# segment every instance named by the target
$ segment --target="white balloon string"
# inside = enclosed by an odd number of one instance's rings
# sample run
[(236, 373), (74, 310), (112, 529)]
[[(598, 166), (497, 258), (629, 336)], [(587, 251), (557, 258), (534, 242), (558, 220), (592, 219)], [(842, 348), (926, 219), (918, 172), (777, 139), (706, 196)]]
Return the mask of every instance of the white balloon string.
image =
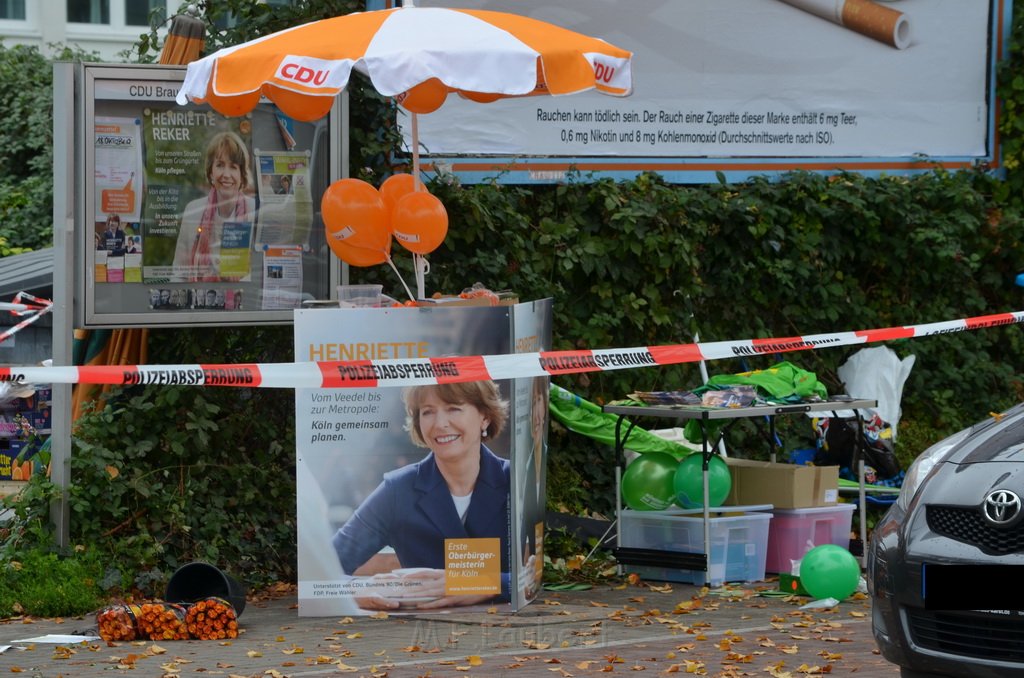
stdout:
[(418, 295), (417, 299), (425, 298), (425, 283), (426, 263), (424, 257), (419, 254), (414, 254), (414, 264), (416, 272), (417, 286)]
[(396, 266), (393, 261), (389, 253), (386, 253), (386, 260), (393, 270), (400, 281), (408, 296), (410, 300), (415, 300), (412, 293), (410, 289), (402, 277)]
[[(419, 183), (420, 183), (418, 126), (418, 117), (416, 113), (411, 112), (412, 156), (412, 174), (414, 178), (413, 186), (415, 190), (420, 190)], [(414, 254), (414, 267), (416, 275), (417, 292), (418, 292), (417, 300), (425, 297), (425, 283), (424, 276), (425, 272), (422, 265), (422, 256), (418, 254)]]

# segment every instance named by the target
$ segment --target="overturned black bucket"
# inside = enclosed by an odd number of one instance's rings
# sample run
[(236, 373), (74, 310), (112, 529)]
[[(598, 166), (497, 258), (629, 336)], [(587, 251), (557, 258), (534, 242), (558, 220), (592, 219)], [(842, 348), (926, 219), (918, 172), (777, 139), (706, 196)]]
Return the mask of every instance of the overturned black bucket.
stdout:
[(237, 616), (241, 616), (246, 604), (245, 587), (236, 580), (209, 563), (193, 562), (182, 566), (172, 575), (166, 588), (165, 597), (166, 602), (189, 604), (211, 597), (221, 598), (231, 603)]

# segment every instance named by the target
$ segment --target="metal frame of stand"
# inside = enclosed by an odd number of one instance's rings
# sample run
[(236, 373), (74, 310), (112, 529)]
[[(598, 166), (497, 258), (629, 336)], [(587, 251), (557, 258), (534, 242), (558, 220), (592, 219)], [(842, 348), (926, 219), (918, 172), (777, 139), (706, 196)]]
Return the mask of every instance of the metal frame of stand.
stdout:
[[(621, 470), (624, 465), (624, 452), (628, 438), (636, 424), (634, 418), (658, 418), (678, 421), (695, 420), (700, 424), (702, 441), (703, 523), (703, 553), (670, 552), (661, 550), (621, 547), (621, 530), (617, 530), (615, 555), (619, 564), (652, 565), (705, 572), (704, 583), (709, 582), (708, 561), (710, 547), (710, 521), (708, 468), (714, 448), (723, 438), (728, 428), (741, 419), (768, 418), (770, 430), (770, 460), (775, 463), (777, 452), (775, 417), (779, 415), (803, 414), (817, 412), (873, 408), (878, 404), (874, 399), (848, 399), (777, 405), (759, 405), (735, 408), (712, 408), (682, 405), (621, 406), (607, 405), (602, 407), (603, 411), (617, 416), (615, 433), (616, 495), (616, 524), (621, 525)], [(730, 420), (722, 429), (716, 442), (709, 441), (707, 425), (711, 420)], [(866, 511), (862, 500), (860, 507), (861, 533), (865, 532)], [(863, 442), (862, 420), (858, 412), (858, 452)], [(863, 487), (863, 462), (858, 465), (861, 487)], [(624, 421), (627, 425), (623, 433)]]

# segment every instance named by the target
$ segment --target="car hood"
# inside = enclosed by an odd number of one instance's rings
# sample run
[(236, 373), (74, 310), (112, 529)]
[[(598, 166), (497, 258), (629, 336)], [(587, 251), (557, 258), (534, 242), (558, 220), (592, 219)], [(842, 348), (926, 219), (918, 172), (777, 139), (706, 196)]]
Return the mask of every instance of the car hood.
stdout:
[(921, 504), (937, 504), (951, 506), (979, 506), (992, 490), (1009, 489), (1024, 497), (1024, 405), (1019, 405), (1004, 413), (975, 425), (965, 439), (953, 448), (944, 461), (932, 473), (922, 489)]
[(960, 443), (953, 450), (946, 458), (945, 462), (960, 465), (999, 461), (1014, 462), (1024, 462), (1024, 402), (1001, 414), (973, 426), (969, 435)]

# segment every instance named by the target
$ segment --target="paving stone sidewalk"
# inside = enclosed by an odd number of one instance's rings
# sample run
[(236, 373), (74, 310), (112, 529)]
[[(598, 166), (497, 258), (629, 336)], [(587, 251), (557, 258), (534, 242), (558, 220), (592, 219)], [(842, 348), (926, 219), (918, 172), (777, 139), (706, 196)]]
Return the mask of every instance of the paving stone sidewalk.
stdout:
[(0, 655), (0, 675), (15, 674), (45, 678), (107, 676), (297, 677), (342, 675), (376, 677), (476, 676), (520, 678), (648, 672), (717, 676), (773, 676), (787, 678), (821, 675), (897, 676), (900, 672), (878, 654), (870, 631), (870, 605), (867, 599), (851, 599), (830, 610), (799, 610), (809, 599), (760, 596), (771, 584), (746, 584), (708, 591), (692, 585), (652, 583), (625, 587), (598, 586), (586, 591), (547, 592), (515, 615), (480, 609), (435, 614), (379, 615), (375, 617), (300, 617), (294, 593), (266, 600), (250, 600), (240, 618), (241, 636), (230, 642), (207, 641), (129, 642), (110, 644), (99, 641), (78, 645), (27, 644), (14, 641), (49, 634), (73, 634), (95, 630), (95, 616), (67, 619), (16, 619), (0, 622), (0, 646), (14, 646)]

